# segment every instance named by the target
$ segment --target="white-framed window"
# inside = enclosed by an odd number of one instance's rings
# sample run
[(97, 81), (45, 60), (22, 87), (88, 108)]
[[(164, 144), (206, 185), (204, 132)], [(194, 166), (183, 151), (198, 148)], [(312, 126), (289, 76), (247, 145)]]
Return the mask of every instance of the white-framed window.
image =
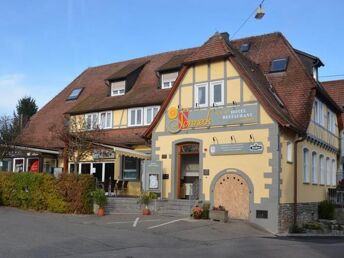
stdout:
[(324, 185), (325, 183), (325, 159), (323, 155), (320, 155), (319, 161), (320, 165), (320, 184)]
[(317, 154), (316, 152), (312, 152), (312, 182), (313, 184), (317, 184), (318, 182), (318, 177), (317, 173), (318, 171), (317, 167), (318, 169), (317, 162)]
[(335, 133), (336, 125), (336, 118), (335, 114), (332, 111), (328, 110), (327, 115), (327, 127), (328, 131), (333, 132), (331, 133)]
[(132, 109), (128, 109), (128, 126), (142, 126), (143, 124), (143, 108), (130, 108)]
[(178, 76), (178, 72), (175, 72), (171, 73), (165, 73), (161, 75), (161, 88), (163, 89), (167, 89), (172, 87), (175, 81)]
[(196, 84), (194, 87), (194, 106), (197, 107), (208, 107), (208, 83), (203, 83), (201, 84)]
[(112, 111), (107, 111), (103, 112), (100, 112), (99, 115), (99, 127), (102, 129), (107, 129), (112, 128)]
[(216, 81), (210, 82), (210, 106), (215, 106), (224, 105), (224, 82), (223, 80), (221, 81)]
[(303, 175), (304, 181), (302, 182), (307, 183), (311, 182), (310, 181), (309, 172), (309, 150), (306, 148), (304, 148), (303, 151)]
[(150, 125), (154, 118), (158, 112), (160, 108), (160, 106), (148, 106), (150, 107), (145, 107), (144, 110), (144, 124), (146, 125)]
[(337, 164), (335, 159), (333, 159), (332, 162), (332, 186), (336, 186), (336, 182), (337, 168)]
[(332, 178), (331, 180), (332, 175), (331, 177), (332, 173), (332, 166), (329, 158), (327, 156), (326, 161), (326, 185), (330, 185), (331, 183)]
[(121, 81), (117, 82), (112, 82), (111, 85), (111, 96), (117, 96), (124, 95), (125, 93), (125, 81)]
[(25, 165), (24, 158), (14, 158), (13, 163), (13, 172), (24, 172), (25, 170)]
[(316, 123), (322, 126), (324, 126), (324, 116), (325, 116), (323, 108), (323, 103), (317, 99), (316, 99), (314, 103), (314, 119)]
[(287, 142), (287, 162), (292, 163), (293, 161), (293, 143), (291, 142)]
[(86, 130), (92, 130), (97, 129), (98, 123), (98, 113), (90, 113), (85, 115), (86, 126)]

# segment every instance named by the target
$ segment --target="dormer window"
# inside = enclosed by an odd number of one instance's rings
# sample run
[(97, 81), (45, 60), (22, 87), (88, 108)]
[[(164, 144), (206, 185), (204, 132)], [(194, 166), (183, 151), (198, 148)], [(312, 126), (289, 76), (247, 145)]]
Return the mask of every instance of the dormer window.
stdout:
[(241, 45), (240, 48), (240, 52), (245, 53), (243, 52), (248, 52), (250, 47), (250, 44), (249, 43), (245, 43)]
[(117, 96), (124, 95), (125, 93), (125, 82), (124, 80), (122, 81), (116, 82), (112, 82), (111, 85), (111, 96)]
[(276, 59), (271, 62), (270, 72), (281, 72), (286, 71), (288, 63), (288, 58), (283, 58), (279, 59)]
[(84, 88), (76, 88), (75, 90), (74, 88), (68, 97), (67, 100), (76, 100), (80, 95), (83, 89)]
[(161, 76), (161, 88), (163, 89), (167, 89), (172, 87), (178, 75), (178, 72), (173, 72), (171, 73), (163, 73)]

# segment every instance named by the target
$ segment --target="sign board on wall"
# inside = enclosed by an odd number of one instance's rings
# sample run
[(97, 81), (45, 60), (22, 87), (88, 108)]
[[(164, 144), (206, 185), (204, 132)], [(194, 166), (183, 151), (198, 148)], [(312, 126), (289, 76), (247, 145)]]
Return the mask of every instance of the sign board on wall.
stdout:
[(162, 189), (162, 165), (161, 161), (144, 160), (144, 182), (145, 182), (143, 187), (145, 191), (157, 192), (161, 193)]
[(215, 126), (233, 125), (240, 124), (250, 124), (258, 122), (258, 106), (257, 102), (252, 104), (238, 105), (230, 105), (219, 107), (214, 107), (203, 109), (178, 109), (174, 107), (169, 108), (166, 113), (165, 126), (166, 130), (172, 133), (177, 133), (182, 130), (185, 130), (195, 128)]
[(249, 154), (260, 154), (264, 151), (264, 147), (262, 142), (246, 142), (244, 143), (240, 143), (220, 144), (216, 144), (210, 145), (209, 151), (211, 156), (224, 155), (228, 155)]
[(93, 155), (92, 155), (94, 160), (107, 159), (114, 159), (115, 157), (115, 152), (113, 150), (105, 149), (96, 149), (94, 150), (93, 151)]

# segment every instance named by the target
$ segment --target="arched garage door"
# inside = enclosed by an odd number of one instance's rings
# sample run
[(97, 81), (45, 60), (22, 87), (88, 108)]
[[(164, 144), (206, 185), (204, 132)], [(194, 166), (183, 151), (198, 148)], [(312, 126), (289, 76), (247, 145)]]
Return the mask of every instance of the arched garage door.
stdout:
[(219, 178), (215, 185), (214, 192), (214, 206), (217, 207), (220, 205), (224, 206), (228, 212), (229, 218), (236, 219), (248, 219), (249, 215), (249, 188), (246, 181), (240, 176), (236, 174), (225, 174)]

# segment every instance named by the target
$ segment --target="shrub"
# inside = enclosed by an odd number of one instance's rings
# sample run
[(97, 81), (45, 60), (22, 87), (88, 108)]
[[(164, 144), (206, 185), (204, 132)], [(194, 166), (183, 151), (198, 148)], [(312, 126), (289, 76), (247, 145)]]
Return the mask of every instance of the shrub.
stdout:
[(209, 218), (210, 203), (209, 202), (205, 202), (203, 205), (202, 209), (203, 209), (201, 216), (202, 219), (209, 219)]
[(306, 232), (304, 228), (303, 230), (303, 228), (298, 226), (297, 224), (293, 224), (289, 229), (289, 232), (292, 233), (304, 233)]
[(335, 208), (333, 204), (327, 200), (325, 200), (321, 202), (320, 201), (318, 209), (319, 215), (319, 219), (324, 219), (333, 220), (334, 218), (335, 212)]
[(61, 213), (69, 212), (82, 213), (91, 213), (93, 204), (91, 194), (94, 188), (94, 181), (92, 176), (77, 176), (63, 175), (57, 179), (51, 175), (42, 173), (38, 174), (28, 173), (0, 173), (0, 201), (2, 205), (22, 208), (26, 209), (45, 210)]
[(321, 228), (321, 227), (320, 223), (316, 222), (307, 222), (309, 223), (305, 223), (303, 226), (304, 229), (315, 230), (320, 230)]
[(99, 189), (99, 188), (95, 190), (92, 194), (94, 202), (98, 205), (99, 205), (100, 208), (104, 208), (104, 207), (106, 204), (107, 200), (105, 195), (105, 191), (103, 189)]
[(139, 198), (137, 202), (138, 204), (142, 204), (146, 206), (148, 206), (150, 202), (154, 199), (157, 199), (157, 194), (153, 192), (143, 192)]

